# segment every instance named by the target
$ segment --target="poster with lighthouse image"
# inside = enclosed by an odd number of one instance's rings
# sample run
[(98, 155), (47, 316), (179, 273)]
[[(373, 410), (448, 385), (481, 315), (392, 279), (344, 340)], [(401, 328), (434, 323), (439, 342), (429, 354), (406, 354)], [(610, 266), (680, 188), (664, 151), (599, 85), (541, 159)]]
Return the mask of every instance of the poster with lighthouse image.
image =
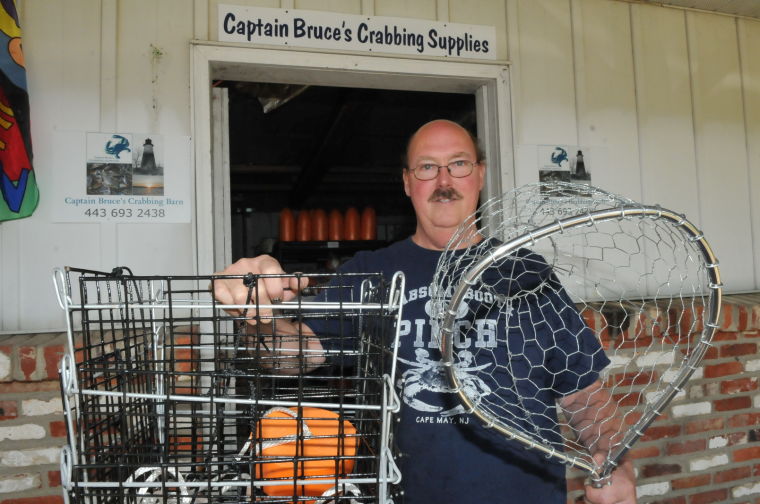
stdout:
[(164, 177), (163, 144), (161, 135), (118, 133), (90, 133), (87, 137), (86, 185), (88, 195), (145, 195), (160, 196), (164, 195)]
[(560, 181), (587, 184), (591, 185), (591, 178), (593, 162), (592, 149), (588, 147), (574, 145), (538, 145), (538, 154), (539, 181), (544, 182)]
[(103, 132), (91, 132), (68, 130), (55, 132), (53, 146), (55, 154), (54, 189), (52, 216), (55, 222), (110, 222), (171, 223), (190, 222), (192, 208), (190, 161), (191, 144), (188, 136), (119, 131)]

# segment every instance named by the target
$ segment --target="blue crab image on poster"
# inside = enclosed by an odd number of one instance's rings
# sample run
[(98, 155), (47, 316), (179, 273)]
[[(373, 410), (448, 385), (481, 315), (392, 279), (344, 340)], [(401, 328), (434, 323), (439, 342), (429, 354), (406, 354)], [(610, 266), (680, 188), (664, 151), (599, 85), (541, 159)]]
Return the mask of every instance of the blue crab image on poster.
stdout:
[(119, 159), (123, 152), (131, 152), (129, 140), (121, 135), (114, 134), (111, 139), (108, 140), (104, 148), (105, 153)]
[(564, 148), (560, 147), (555, 147), (555, 148), (551, 155), (551, 162), (556, 165), (560, 168), (562, 168), (562, 163), (569, 164), (569, 157), (567, 152)]

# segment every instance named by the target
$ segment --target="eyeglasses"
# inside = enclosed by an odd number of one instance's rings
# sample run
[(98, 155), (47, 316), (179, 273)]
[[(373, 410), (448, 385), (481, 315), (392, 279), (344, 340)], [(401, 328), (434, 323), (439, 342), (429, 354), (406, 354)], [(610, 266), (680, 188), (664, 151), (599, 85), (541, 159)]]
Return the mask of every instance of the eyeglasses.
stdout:
[(437, 165), (433, 163), (422, 163), (411, 169), (417, 179), (424, 181), (431, 180), (437, 177), (440, 169), (445, 167), (453, 178), (461, 178), (469, 176), (472, 173), (474, 166), (480, 163), (464, 160), (458, 160), (452, 162), (447, 165)]

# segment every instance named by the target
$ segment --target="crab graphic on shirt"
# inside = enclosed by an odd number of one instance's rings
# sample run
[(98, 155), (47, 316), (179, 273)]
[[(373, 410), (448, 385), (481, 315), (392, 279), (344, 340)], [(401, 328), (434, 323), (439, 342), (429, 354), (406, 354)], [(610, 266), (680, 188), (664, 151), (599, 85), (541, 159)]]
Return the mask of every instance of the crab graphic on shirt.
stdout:
[[(432, 413), (439, 413), (443, 417), (465, 413), (464, 407), (460, 404), (445, 411), (442, 406), (427, 403), (417, 396), (426, 391), (439, 394), (448, 393), (457, 393), (457, 391), (449, 386), (445, 367), (441, 362), (430, 359), (429, 350), (418, 347), (415, 351), (415, 361), (411, 361), (401, 358), (397, 359), (410, 367), (401, 376), (403, 402), (417, 411)], [(492, 364), (475, 365), (475, 359), (472, 353), (466, 349), (457, 353), (458, 360), (453, 367), (462, 387), (468, 397), (479, 397), (491, 393), (490, 387), (479, 377), (471, 374), (487, 368)]]

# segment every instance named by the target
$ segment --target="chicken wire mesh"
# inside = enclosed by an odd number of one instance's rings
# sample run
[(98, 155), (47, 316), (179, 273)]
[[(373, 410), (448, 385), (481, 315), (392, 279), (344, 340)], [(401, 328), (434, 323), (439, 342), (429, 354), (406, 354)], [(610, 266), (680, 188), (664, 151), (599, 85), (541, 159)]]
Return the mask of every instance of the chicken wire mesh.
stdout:
[[(589, 186), (565, 183), (539, 183), (521, 187), (485, 203), (455, 234), (440, 260), (433, 286), (436, 321), (449, 380), (468, 410), (507, 437), (585, 471), (598, 481), (608, 476), (628, 450), (680, 390), (706, 351), (719, 315), (721, 290), (717, 261), (701, 233), (682, 216), (658, 207), (649, 207)], [(481, 320), (489, 320), (493, 328), (490, 339), (474, 347), (466, 345)]]
[[(378, 275), (309, 275), (339, 291), (336, 303), (315, 302), (308, 291), (297, 294), (294, 300), (276, 305), (223, 306), (212, 298), (213, 283), (226, 279), (244, 282), (254, 290), (266, 275), (230, 276), (136, 276), (123, 267), (107, 273), (71, 268), (55, 270), (54, 277), (60, 304), (67, 312), (69, 345), (61, 364), (61, 385), (69, 441), (62, 454), (61, 475), (66, 501), (80, 503), (188, 503), (287, 502), (334, 503), (392, 502), (391, 489), (401, 479), (394, 461), (392, 418), (400, 406), (392, 385), (403, 276), (397, 274), (390, 283)], [(302, 330), (287, 335), (279, 334), (277, 325), (309, 319), (339, 320), (335, 331), (320, 338), (334, 342), (326, 352), (334, 365), (312, 369)], [(361, 283), (360, 293), (347, 287)], [(264, 320), (258, 310), (271, 310)]]

